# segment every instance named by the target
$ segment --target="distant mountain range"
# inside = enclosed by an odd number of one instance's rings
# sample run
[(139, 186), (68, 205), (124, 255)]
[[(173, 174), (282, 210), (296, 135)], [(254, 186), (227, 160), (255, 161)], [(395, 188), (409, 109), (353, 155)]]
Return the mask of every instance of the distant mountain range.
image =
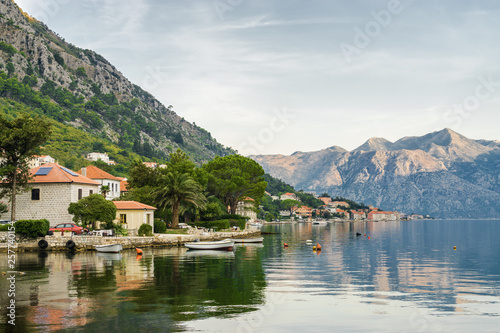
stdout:
[[(166, 107), (145, 90), (129, 81), (123, 74), (103, 57), (92, 50), (82, 49), (67, 42), (41, 22), (24, 13), (12, 0), (0, 0), (0, 70), (6, 72), (9, 79), (15, 79), (29, 87), (27, 93), (10, 83), (1, 86), (0, 97), (24, 103), (35, 111), (63, 124), (67, 124), (115, 144), (125, 150), (132, 151), (149, 158), (156, 157), (165, 158), (169, 152), (181, 148), (198, 162), (205, 162), (218, 155), (222, 156), (235, 153), (232, 149), (225, 147), (214, 139), (209, 132), (177, 115), (171, 106)], [(33, 97), (32, 90), (40, 92), (43, 98)], [(57, 103), (58, 109), (48, 105), (48, 100)]]
[(405, 137), (395, 142), (391, 142), (383, 138), (371, 138), (359, 147), (351, 151), (335, 146), (314, 152), (296, 152), (290, 156), (278, 155), (255, 155), (250, 157), (262, 165), (266, 172), (292, 185), (296, 188), (319, 193), (326, 192), (334, 196), (342, 196), (367, 204), (372, 204), (388, 210), (395, 210), (407, 213), (429, 214), (439, 218), (500, 218), (500, 141), (472, 140), (449, 129), (445, 129), (419, 137)]

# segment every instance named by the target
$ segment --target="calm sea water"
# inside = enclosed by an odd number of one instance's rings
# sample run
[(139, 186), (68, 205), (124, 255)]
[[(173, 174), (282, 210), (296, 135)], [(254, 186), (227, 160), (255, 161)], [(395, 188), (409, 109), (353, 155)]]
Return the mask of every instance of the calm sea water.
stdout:
[[(142, 259), (129, 250), (119, 254), (71, 253), (25, 253), (17, 255), (17, 270), (26, 273), (16, 277), (16, 331), (23, 332), (67, 331), (72, 332), (360, 332), (500, 332), (500, 221), (447, 221), (377, 222), (336, 223), (320, 226), (305, 224), (266, 226), (264, 230), (281, 233), (265, 236), (264, 244), (239, 246), (232, 252), (191, 252), (183, 248), (165, 249), (146, 249)], [(8, 286), (6, 276), (0, 276), (0, 331), (12, 328), (5, 324)], [(7, 271), (7, 257), (0, 253), (0, 271)], [(307, 240), (322, 244), (322, 252), (313, 251)]]

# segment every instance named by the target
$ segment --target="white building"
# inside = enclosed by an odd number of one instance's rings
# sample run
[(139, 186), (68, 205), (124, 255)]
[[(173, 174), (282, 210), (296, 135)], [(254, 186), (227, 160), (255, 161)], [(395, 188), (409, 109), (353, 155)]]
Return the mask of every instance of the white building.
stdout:
[(112, 159), (111, 161), (107, 153), (92, 152), (92, 153), (87, 154), (87, 155), (86, 159), (90, 161), (96, 161), (100, 160), (110, 165), (112, 165), (116, 164)]
[(293, 200), (300, 201), (300, 199), (294, 194), (296, 193), (285, 193), (280, 196), (280, 199), (281, 201), (286, 200)]
[(33, 169), (42, 165), (49, 163), (55, 163), (55, 159), (48, 155), (43, 155), (39, 156), (35, 156), (28, 162), (29, 169)]
[[(93, 193), (98, 193), (100, 184), (88, 178), (74, 172), (55, 163), (48, 163), (29, 171), (34, 177), (30, 184), (31, 190), (17, 195), (16, 198), (16, 220), (33, 219), (48, 219), (51, 227), (61, 223), (71, 223), (73, 216), (68, 213), (69, 204), (77, 201)], [(10, 211), (0, 216), (0, 219), (10, 219)]]
[(99, 189), (99, 194), (101, 191), (101, 186), (109, 186), (109, 191), (106, 195), (106, 199), (111, 200), (115, 199), (120, 197), (121, 193), (120, 184), (122, 179), (114, 176), (95, 166), (91, 166), (85, 167), (78, 171), (78, 173), (95, 181), (100, 184)]
[(255, 200), (251, 198), (247, 197), (240, 201), (238, 203), (238, 207), (237, 205), (236, 213), (237, 215), (249, 217), (249, 222), (254, 222), (257, 218), (257, 214), (254, 209), (255, 209)]

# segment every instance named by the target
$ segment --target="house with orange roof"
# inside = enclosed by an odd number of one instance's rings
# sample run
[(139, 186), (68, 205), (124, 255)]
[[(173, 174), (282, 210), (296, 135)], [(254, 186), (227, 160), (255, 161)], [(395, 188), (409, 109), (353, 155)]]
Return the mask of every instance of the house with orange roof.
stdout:
[(242, 216), (247, 217), (250, 219), (247, 221), (251, 222), (255, 221), (257, 218), (257, 214), (255, 211), (255, 202), (254, 198), (246, 197), (239, 201), (236, 210), (236, 214)]
[(298, 208), (297, 208), (294, 213), (302, 217), (306, 217), (308, 218), (312, 217), (312, 215), (313, 209), (307, 206), (302, 206)]
[(343, 201), (334, 201), (328, 204), (333, 207), (342, 207), (349, 208), (350, 206), (347, 202)]
[(120, 180), (120, 193), (123, 194), (128, 193), (129, 191), (129, 187), (128, 189), (129, 183), (128, 185), (128, 180), (125, 178), (118, 177)]
[(285, 193), (280, 196), (280, 199), (281, 201), (286, 200), (293, 200), (300, 201), (300, 200), (296, 195), (295, 193)]
[(128, 230), (130, 236), (137, 235), (138, 230), (142, 224), (147, 224), (154, 228), (154, 213), (157, 208), (141, 203), (134, 201), (113, 201), (117, 209), (116, 218), (115, 223), (119, 224), (123, 227)]
[(378, 221), (394, 221), (398, 218), (396, 218), (396, 214), (394, 212), (378, 211), (370, 211), (367, 216), (367, 217), (369, 220)]
[(106, 199), (111, 200), (119, 198), (121, 194), (120, 184), (122, 178), (116, 177), (97, 167), (92, 165), (85, 167), (81, 168), (77, 173), (89, 178), (101, 184), (100, 185), (99, 192), (102, 186), (109, 186), (109, 191), (106, 195)]
[(318, 199), (322, 201), (323, 201), (324, 204), (327, 205), (333, 200), (329, 197), (319, 197)]
[[(30, 170), (30, 173), (33, 177), (29, 184), (31, 188), (28, 192), (21, 193), (16, 196), (16, 216), (18, 220), (33, 219), (48, 219), (51, 227), (61, 223), (71, 223), (73, 216), (68, 213), (69, 204), (77, 201), (91, 194), (99, 192), (100, 183), (55, 163), (48, 163)], [(0, 216), (0, 219), (10, 219), (10, 212)]]

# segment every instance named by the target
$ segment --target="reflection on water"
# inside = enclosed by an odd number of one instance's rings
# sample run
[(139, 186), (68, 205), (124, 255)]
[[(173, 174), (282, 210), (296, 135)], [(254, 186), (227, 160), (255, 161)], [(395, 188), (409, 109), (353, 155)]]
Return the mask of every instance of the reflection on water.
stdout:
[[(321, 226), (304, 223), (266, 226), (266, 231), (280, 233), (266, 236), (263, 244), (243, 244), (236, 246), (234, 251), (189, 251), (183, 248), (165, 249), (144, 249), (144, 256), (137, 256), (135, 251), (123, 251), (119, 254), (95, 253), (18, 253), (16, 269), (27, 273), (18, 277), (16, 288), (17, 312), (17, 330), (24, 331), (35, 329), (45, 331), (61, 330), (109, 332), (172, 331), (271, 332), (338, 330), (362, 332), (385, 331), (395, 332), (470, 331), (495, 332), (500, 312), (499, 289), (500, 285), (499, 244), (496, 238), (500, 233), (500, 221), (415, 221), (409, 222), (374, 223), (363, 222), (337, 223)], [(322, 251), (313, 251), (308, 239), (322, 245)], [(6, 290), (6, 279), (0, 279), (0, 290)], [(2, 305), (7, 304), (7, 295), (3, 292), (0, 299)], [(6, 258), (0, 262), (0, 270), (6, 271)], [(5, 307), (1, 306), (0, 315), (6, 319)]]

